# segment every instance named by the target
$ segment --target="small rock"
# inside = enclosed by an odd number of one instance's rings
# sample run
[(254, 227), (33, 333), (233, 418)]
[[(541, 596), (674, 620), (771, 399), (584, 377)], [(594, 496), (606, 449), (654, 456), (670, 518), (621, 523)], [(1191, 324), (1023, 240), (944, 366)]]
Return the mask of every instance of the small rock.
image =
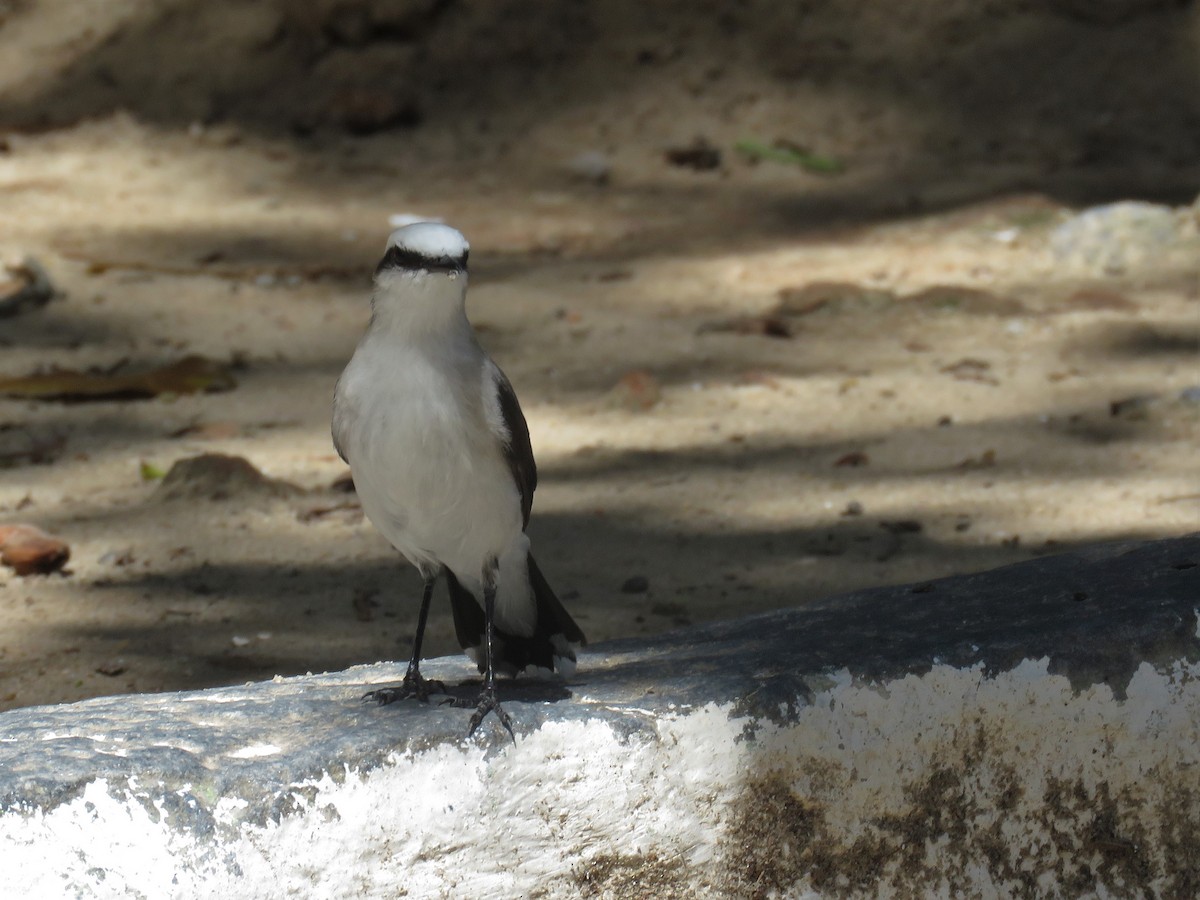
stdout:
[(95, 671), (99, 674), (109, 677), (115, 677), (120, 675), (127, 671), (127, 665), (124, 659), (114, 659), (102, 663), (96, 667)]
[(333, 114), (340, 125), (348, 132), (355, 135), (370, 135), (387, 129), (417, 126), (422, 120), (423, 116), (415, 100), (392, 91), (366, 87), (344, 89), (338, 93), (333, 106)]
[(597, 151), (585, 151), (570, 159), (565, 165), (566, 171), (577, 179), (599, 185), (607, 184), (610, 180), (612, 169), (611, 160), (604, 153)]
[(169, 470), (155, 494), (163, 500), (196, 499), (215, 500), (261, 498), (286, 499), (302, 492), (299, 487), (284, 481), (267, 477), (244, 458), (220, 454), (204, 454), (177, 461)]
[(646, 576), (638, 575), (629, 578), (621, 585), (620, 592), (628, 594), (636, 594), (645, 593), (649, 587), (649, 581)]
[(61, 569), (70, 558), (70, 548), (65, 542), (46, 533), (35, 526), (23, 524), (0, 525), (0, 562), (12, 568), (18, 575), (47, 574)]
[(863, 515), (864, 511), (863, 505), (857, 501), (850, 501), (839, 515), (846, 517), (854, 517)]
[(1146, 263), (1158, 263), (1178, 250), (1185, 250), (1186, 239), (1183, 227), (1184, 215), (1167, 206), (1137, 201), (1126, 201), (1093, 207), (1082, 212), (1060, 225), (1049, 236), (1049, 246), (1058, 263), (1100, 274), (1117, 274)]
[(1158, 394), (1140, 394), (1110, 402), (1109, 407), (1110, 416), (1136, 420), (1144, 419), (1148, 416), (1150, 409), (1160, 398)]
[(923, 524), (916, 520), (892, 520), (879, 522), (880, 527), (894, 535), (919, 533), (923, 531)]
[(133, 548), (132, 546), (120, 550), (111, 550), (101, 555), (97, 561), (102, 565), (109, 565), (121, 567), (129, 565), (136, 561)]
[(703, 137), (698, 137), (689, 145), (670, 148), (665, 152), (665, 158), (670, 164), (679, 167), (688, 168), (698, 171), (706, 171), (720, 168), (722, 161), (722, 155), (720, 150)]
[(25, 257), (19, 261), (4, 263), (0, 268), (0, 318), (12, 317), (24, 311), (45, 305), (55, 296), (56, 291), (43, 267), (33, 257)]

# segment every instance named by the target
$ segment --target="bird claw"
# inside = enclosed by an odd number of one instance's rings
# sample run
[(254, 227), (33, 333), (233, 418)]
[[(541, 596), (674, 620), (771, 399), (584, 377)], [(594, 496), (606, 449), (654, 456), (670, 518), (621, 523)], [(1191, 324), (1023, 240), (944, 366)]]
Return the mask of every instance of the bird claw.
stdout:
[(428, 703), (431, 693), (446, 694), (445, 685), (440, 680), (425, 679), (417, 672), (410, 671), (406, 675), (400, 685), (376, 689), (368, 692), (361, 698), (361, 702), (373, 702), (379, 705), (386, 705), (405, 699), (414, 698), (423, 703)]
[[(510, 717), (502, 707), (496, 695), (495, 688), (485, 687), (481, 694), (475, 707), (475, 711), (469, 722), (467, 737), (471, 737), (481, 724), (489, 712), (494, 712), (501, 723), (515, 744), (515, 737)], [(471, 707), (470, 701), (454, 700), (453, 705), (459, 707)]]

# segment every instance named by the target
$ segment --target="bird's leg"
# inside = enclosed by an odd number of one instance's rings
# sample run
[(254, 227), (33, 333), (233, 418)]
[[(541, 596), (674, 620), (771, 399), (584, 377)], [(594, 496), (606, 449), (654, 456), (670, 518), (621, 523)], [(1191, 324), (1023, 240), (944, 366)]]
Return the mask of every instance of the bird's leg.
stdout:
[(445, 688), (441, 681), (423, 679), (419, 670), (422, 643), (433, 591), (440, 570), (429, 573), (423, 570), (424, 586), (423, 594), (414, 641), (413, 652), (404, 678), (400, 685), (372, 690), (363, 696), (362, 701), (371, 701), (383, 705), (407, 698), (414, 697), (422, 702), (428, 702), (430, 693), (445, 693)]
[(488, 712), (494, 712), (515, 743), (515, 739), (509, 715), (503, 710), (496, 695), (493, 650), (494, 621), (496, 584), (498, 561), (493, 558), (486, 562), (483, 571), (483, 577), (485, 624), (485, 672), (483, 686), (476, 709), (470, 720), (467, 736), (470, 737), (480, 725)]

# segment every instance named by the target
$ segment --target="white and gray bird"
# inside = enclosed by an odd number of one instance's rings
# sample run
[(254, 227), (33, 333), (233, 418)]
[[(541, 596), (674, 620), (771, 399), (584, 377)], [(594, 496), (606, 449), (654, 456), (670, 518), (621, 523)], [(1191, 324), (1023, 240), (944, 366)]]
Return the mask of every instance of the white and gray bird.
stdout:
[(514, 675), (530, 666), (570, 673), (575, 665), (574, 646), (585, 643), (584, 635), (553, 592), (534, 561), (526, 533), (537, 476), (527, 425), (510, 382), (478, 343), (465, 311), (469, 244), (459, 231), (444, 225), (422, 221), (393, 231), (376, 271), (370, 324), (335, 388), (331, 433), (338, 453), (348, 463), (366, 516), (391, 544), (418, 569), (425, 583), (411, 660), (402, 684), (370, 692), (364, 697), (384, 704), (411, 697), (424, 701), (438, 685), (420, 675), (421, 645), (434, 585), (440, 573), (446, 576), (457, 638), (484, 675), (484, 684), (467, 734), (471, 734), (492, 710), (511, 734), (511, 722), (495, 695), (495, 674)]

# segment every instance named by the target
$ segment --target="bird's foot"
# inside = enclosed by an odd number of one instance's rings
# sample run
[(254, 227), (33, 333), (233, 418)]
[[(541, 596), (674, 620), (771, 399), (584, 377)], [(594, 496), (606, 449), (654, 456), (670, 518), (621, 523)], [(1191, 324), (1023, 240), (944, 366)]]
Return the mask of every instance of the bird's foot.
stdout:
[[(494, 686), (485, 686), (479, 697), (474, 713), (469, 722), (467, 737), (471, 737), (481, 724), (489, 712), (494, 712), (501, 723), (515, 743), (515, 738), (510, 717), (499, 702)], [(446, 702), (458, 708), (468, 708), (472, 705), (470, 700), (451, 700)]]
[(362, 702), (373, 702), (379, 705), (386, 705), (400, 700), (414, 698), (421, 702), (428, 703), (431, 693), (446, 694), (445, 685), (440, 680), (426, 679), (416, 670), (410, 669), (399, 685), (372, 690), (363, 695)]

